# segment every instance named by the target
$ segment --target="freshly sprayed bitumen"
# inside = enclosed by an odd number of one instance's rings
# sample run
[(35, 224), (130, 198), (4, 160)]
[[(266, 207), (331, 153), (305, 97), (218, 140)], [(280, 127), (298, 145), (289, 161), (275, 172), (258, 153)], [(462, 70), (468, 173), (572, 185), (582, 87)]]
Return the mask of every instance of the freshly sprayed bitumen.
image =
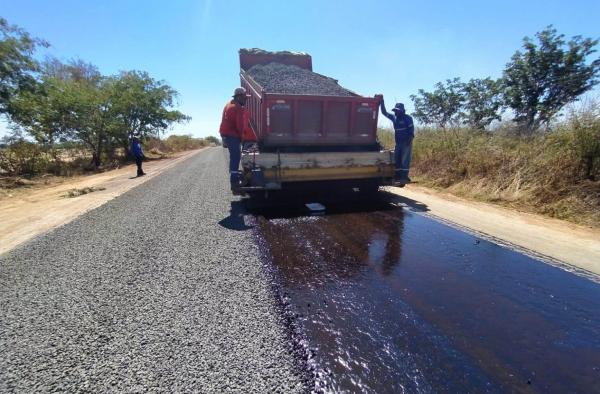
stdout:
[(247, 71), (250, 76), (268, 92), (272, 93), (291, 94), (322, 95), (331, 96), (353, 96), (353, 93), (339, 85), (336, 80), (293, 65), (286, 65), (276, 62), (263, 65), (258, 64), (252, 67)]
[(300, 392), (304, 390), (270, 287), (265, 278), (252, 236), (228, 190), (224, 149), (213, 148), (196, 155), (174, 168), (79, 218), (0, 257), (0, 392), (66, 391), (115, 392), (161, 391), (166, 392)]
[[(380, 202), (355, 204), (328, 203), (325, 216), (309, 216), (303, 204), (298, 203), (298, 210), (265, 211), (256, 215), (257, 232), (261, 235), (265, 253), (273, 262), (273, 275), (279, 282), (277, 288), (298, 345), (304, 349), (306, 364), (314, 376), (315, 390), (325, 392), (408, 393), (600, 392), (600, 284), (463, 232), (390, 203)], [(397, 203), (407, 204), (417, 211), (427, 208), (411, 200), (396, 197)]]

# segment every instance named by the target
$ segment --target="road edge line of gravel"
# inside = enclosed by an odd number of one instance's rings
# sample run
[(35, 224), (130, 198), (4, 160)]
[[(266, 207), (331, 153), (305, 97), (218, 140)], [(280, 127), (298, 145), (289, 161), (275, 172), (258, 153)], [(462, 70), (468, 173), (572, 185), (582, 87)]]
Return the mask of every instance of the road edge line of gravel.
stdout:
[(299, 372), (301, 380), (307, 393), (318, 392), (316, 370), (316, 366), (311, 356), (311, 351), (306, 344), (308, 343), (301, 325), (282, 287), (280, 274), (274, 266), (273, 257), (265, 240), (261, 237), (259, 229), (259, 218), (245, 212), (245, 216), (249, 219), (249, 224), (253, 226), (252, 233), (253, 240), (257, 246), (262, 264), (262, 271), (267, 282), (273, 297), (272, 302), (278, 313), (280, 322), (285, 331), (287, 346), (293, 357), (295, 369)]
[(207, 146), (200, 149), (192, 151), (179, 157), (173, 158), (172, 161), (159, 170), (143, 177), (136, 178), (140, 180), (134, 184), (132, 183), (130, 187), (121, 191), (117, 194), (106, 199), (96, 206), (91, 209), (83, 211), (78, 214), (59, 224), (36, 234), (30, 238), (26, 239), (19, 243), (12, 245), (7, 250), (0, 250), (0, 256), (6, 255), (19, 248), (23, 247), (38, 238), (69, 224), (78, 218), (101, 207), (110, 201), (111, 201), (134, 189), (170, 169), (175, 166), (183, 163), (189, 159), (202, 152), (207, 150)]

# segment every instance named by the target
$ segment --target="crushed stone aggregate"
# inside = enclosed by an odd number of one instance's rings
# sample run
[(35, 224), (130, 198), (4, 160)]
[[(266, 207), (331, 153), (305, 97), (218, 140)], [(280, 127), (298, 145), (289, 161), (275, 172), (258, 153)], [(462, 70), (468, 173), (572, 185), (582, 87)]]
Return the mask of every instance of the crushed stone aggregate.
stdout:
[(253, 66), (247, 71), (253, 79), (267, 91), (272, 93), (289, 94), (324, 95), (329, 96), (354, 96), (355, 94), (339, 85), (336, 80), (294, 65), (288, 65), (274, 62), (264, 65), (258, 64)]

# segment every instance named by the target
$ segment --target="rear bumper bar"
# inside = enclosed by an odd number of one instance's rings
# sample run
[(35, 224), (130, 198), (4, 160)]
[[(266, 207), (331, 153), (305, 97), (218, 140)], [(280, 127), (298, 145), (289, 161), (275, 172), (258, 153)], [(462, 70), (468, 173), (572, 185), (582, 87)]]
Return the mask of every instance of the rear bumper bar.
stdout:
[(243, 153), (242, 158), (242, 167), (248, 190), (249, 191), (281, 189), (283, 183), (334, 180), (353, 180), (376, 179), (383, 185), (391, 184), (394, 176), (393, 152), (388, 151), (378, 152), (328, 152), (306, 153)]

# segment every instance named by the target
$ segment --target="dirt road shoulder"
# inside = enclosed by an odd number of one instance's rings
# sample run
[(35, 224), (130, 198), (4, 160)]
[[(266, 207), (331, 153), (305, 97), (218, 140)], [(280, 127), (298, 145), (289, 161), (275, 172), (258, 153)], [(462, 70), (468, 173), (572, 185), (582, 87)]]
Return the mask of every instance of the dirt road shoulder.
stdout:
[[(128, 165), (116, 170), (94, 175), (74, 177), (58, 185), (31, 190), (20, 191), (12, 197), (7, 197), (0, 200), (0, 254), (10, 250), (22, 243), (38, 235), (69, 222), (84, 213), (95, 208), (154, 177), (169, 168), (197, 154), (200, 150), (181, 153), (172, 158), (149, 162), (144, 164), (144, 169), (148, 175), (138, 178), (134, 177), (136, 172), (135, 165)], [(74, 190), (81, 190), (86, 188), (93, 188), (93, 192), (71, 198), (64, 197), (68, 192)]]
[(414, 185), (410, 185), (402, 189), (391, 186), (388, 190), (405, 198), (407, 205), (411, 205), (411, 200), (424, 210), (424, 214), (440, 219), (511, 245), (556, 262), (563, 263), (581, 270), (600, 276), (600, 231), (558, 220), (527, 213), (520, 212), (484, 203), (467, 200), (438, 191)]

